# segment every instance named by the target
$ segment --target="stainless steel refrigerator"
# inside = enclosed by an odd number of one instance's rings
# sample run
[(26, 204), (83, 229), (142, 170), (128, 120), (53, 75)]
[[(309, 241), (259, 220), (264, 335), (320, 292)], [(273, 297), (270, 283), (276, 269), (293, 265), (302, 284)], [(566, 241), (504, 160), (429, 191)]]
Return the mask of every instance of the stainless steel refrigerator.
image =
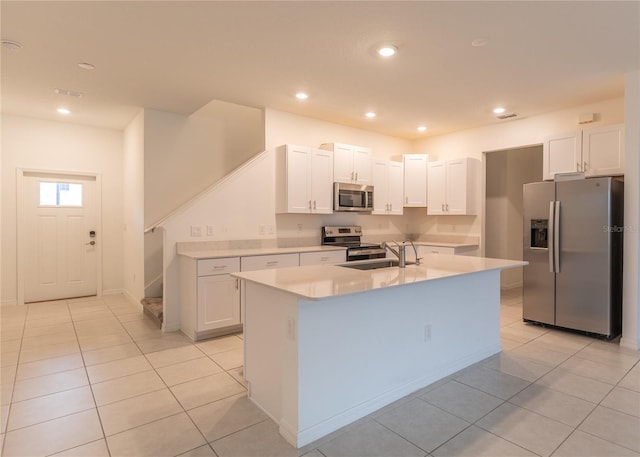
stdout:
[(604, 177), (562, 181), (524, 184), (524, 259), (530, 263), (524, 267), (523, 280), (523, 316), (525, 320), (602, 335), (611, 338), (619, 334), (621, 329), (622, 285), (623, 199), (623, 182), (617, 178)]

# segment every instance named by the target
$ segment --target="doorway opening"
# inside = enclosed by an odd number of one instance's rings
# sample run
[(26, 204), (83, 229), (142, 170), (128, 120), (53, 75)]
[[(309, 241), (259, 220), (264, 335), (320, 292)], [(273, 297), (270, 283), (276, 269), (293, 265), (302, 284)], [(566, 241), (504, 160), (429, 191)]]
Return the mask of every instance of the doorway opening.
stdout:
[(17, 225), (18, 254), (17, 258), (18, 304), (100, 295), (102, 289), (101, 278), (102, 248), (100, 240), (101, 232), (101, 181), (99, 175), (70, 172), (57, 172), (19, 169), (17, 179), (18, 187), (17, 208), (18, 212)]
[[(542, 144), (524, 147), (486, 152), (485, 199), (485, 256), (504, 259), (523, 260), (523, 185), (527, 183), (542, 181), (543, 159), (543, 149)], [(521, 296), (521, 290), (523, 282), (523, 271), (522, 267), (501, 271), (501, 287), (503, 294)]]

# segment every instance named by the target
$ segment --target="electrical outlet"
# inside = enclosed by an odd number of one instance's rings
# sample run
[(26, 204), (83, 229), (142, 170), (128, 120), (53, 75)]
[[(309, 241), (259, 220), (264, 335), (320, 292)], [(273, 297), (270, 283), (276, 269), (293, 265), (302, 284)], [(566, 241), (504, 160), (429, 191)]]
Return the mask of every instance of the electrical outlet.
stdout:
[(268, 232), (269, 234), (273, 234), (275, 233), (275, 229), (274, 225), (268, 225)]
[(191, 228), (191, 236), (194, 237), (201, 237), (202, 235), (202, 226), (196, 225), (192, 225)]
[(265, 225), (259, 225), (258, 230), (259, 234), (261, 235), (265, 235), (266, 231), (266, 229)]
[(303, 224), (299, 223), (300, 224), (297, 224), (298, 231), (302, 231), (303, 229)]
[(214, 231), (214, 226), (208, 225), (207, 228), (207, 236), (213, 236), (215, 232)]

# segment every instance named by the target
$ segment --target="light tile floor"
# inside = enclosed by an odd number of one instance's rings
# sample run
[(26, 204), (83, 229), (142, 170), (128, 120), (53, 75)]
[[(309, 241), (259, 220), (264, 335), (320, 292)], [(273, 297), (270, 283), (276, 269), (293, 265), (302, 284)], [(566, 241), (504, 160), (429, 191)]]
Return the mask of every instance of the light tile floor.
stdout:
[(520, 290), (502, 294), (501, 333), (504, 351), (406, 397), (300, 450), (291, 448), (278, 433), (276, 425), (246, 398), (246, 384), (242, 377), (242, 335), (228, 336), (193, 344), (180, 333), (163, 334), (123, 296), (69, 300), (1, 308), (1, 443), (3, 456), (67, 455), (72, 456), (275, 456), (344, 457), (461, 456), (640, 456), (640, 352), (621, 349), (616, 342), (608, 342), (522, 323)]

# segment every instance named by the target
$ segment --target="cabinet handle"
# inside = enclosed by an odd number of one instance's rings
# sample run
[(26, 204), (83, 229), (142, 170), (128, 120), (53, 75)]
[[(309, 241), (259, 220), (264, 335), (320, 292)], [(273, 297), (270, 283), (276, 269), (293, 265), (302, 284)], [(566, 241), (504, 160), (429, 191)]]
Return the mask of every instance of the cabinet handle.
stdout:
[(578, 172), (582, 171), (581, 169), (580, 162), (578, 162), (577, 161), (576, 166)]
[(313, 208), (315, 211), (316, 207), (316, 200), (314, 200), (313, 203)]
[(358, 172), (356, 172), (355, 175), (355, 180), (357, 183), (358, 179)]
[(585, 160), (583, 163), (583, 172), (587, 172), (588, 170), (588, 164)]
[(351, 175), (351, 181), (354, 181), (354, 173), (352, 170)]
[(448, 203), (445, 204), (446, 208), (446, 212), (449, 212), (449, 207)]
[(327, 257), (321, 257), (321, 262), (325, 262), (328, 261), (329, 258)]
[(276, 265), (280, 262), (278, 261), (271, 261), (267, 262), (267, 265)]
[(444, 207), (444, 203), (442, 203), (441, 207), (442, 205), (442, 212), (446, 211), (445, 210)]
[(393, 211), (392, 208), (392, 204), (389, 204), (389, 211), (392, 212)]
[(308, 202), (308, 207), (311, 211), (312, 207), (312, 202), (310, 199)]
[(213, 267), (215, 268), (213, 269), (217, 270), (226, 268), (226, 265), (218, 265)]
[(235, 285), (235, 289), (238, 290), (239, 288), (239, 280), (240, 279), (236, 278)]
[(408, 196), (406, 196), (405, 199), (405, 204), (408, 204)]

